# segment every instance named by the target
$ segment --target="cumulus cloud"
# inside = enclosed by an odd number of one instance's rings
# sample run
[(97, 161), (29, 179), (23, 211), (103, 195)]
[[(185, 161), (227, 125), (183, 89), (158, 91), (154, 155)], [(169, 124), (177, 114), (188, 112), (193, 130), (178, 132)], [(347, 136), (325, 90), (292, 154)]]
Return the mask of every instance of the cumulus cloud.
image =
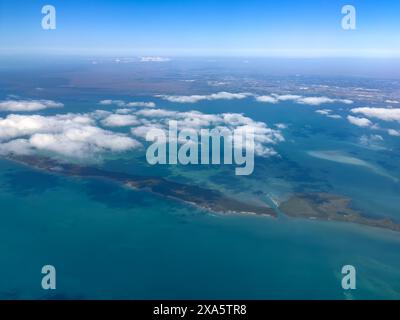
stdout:
[(126, 102), (122, 100), (116, 100), (106, 99), (108, 100), (103, 100), (99, 102), (99, 104), (104, 105), (114, 105), (121, 108), (138, 107), (153, 108), (157, 105), (153, 102), (140, 102), (142, 101), (136, 102)]
[(334, 103), (337, 100), (326, 97), (304, 97), (296, 101), (301, 104), (306, 104), (311, 105), (318, 106), (322, 104)]
[(16, 115), (10, 115), (0, 120), (0, 152), (3, 154), (13, 153), (20, 154), (25, 154), (40, 151), (44, 151), (56, 155), (61, 155), (73, 158), (92, 158), (104, 152), (109, 151), (115, 152), (124, 151), (139, 147), (140, 143), (134, 139), (125, 135), (105, 130), (96, 126), (95, 121), (89, 115), (71, 114), (63, 114), (65, 115), (48, 116), (32, 115), (28, 116)]
[[(283, 124), (275, 124), (274, 128), (270, 128), (263, 122), (256, 121), (242, 114), (235, 113), (208, 114), (197, 111), (188, 111), (184, 112), (157, 108), (147, 108), (141, 109), (129, 108), (130, 104), (120, 100), (102, 100), (100, 105), (113, 105), (121, 107), (115, 111), (99, 110), (90, 113), (80, 114), (69, 113), (51, 116), (11, 114), (4, 118), (0, 118), (0, 154), (27, 154), (44, 153), (51, 156), (61, 156), (67, 160), (72, 158), (83, 159), (95, 159), (107, 152), (122, 152), (140, 147), (144, 141), (149, 130), (156, 128), (167, 129), (171, 120), (177, 120), (179, 130), (190, 128), (196, 130), (199, 134), (201, 129), (233, 130), (253, 131), (255, 138), (255, 155), (266, 157), (278, 154), (272, 147), (285, 139), (280, 131), (287, 126)], [(248, 94), (234, 94), (224, 92), (200, 98), (209, 100), (226, 99), (244, 99)], [(111, 131), (110, 127), (129, 127), (130, 135)]]
[(276, 98), (272, 96), (264, 95), (260, 96), (258, 96), (254, 99), (259, 102), (275, 104), (279, 102), (280, 101)]
[(344, 99), (334, 99), (322, 96), (320, 97), (306, 97), (299, 95), (285, 94), (287, 95), (270, 94), (272, 95), (264, 95), (256, 97), (256, 101), (261, 102), (267, 103), (271, 103), (275, 104), (281, 101), (291, 101), (298, 104), (304, 104), (308, 105), (317, 106), (324, 104), (340, 103), (347, 104), (352, 104), (353, 102), (352, 100)]
[(332, 110), (328, 109), (319, 109), (321, 110), (316, 110), (315, 112), (322, 115), (326, 116), (333, 119), (340, 119), (343, 118), (339, 115), (335, 114), (331, 114)]
[(363, 107), (359, 108), (355, 108), (351, 109), (351, 112), (357, 114), (361, 114), (368, 117), (375, 118), (385, 121), (399, 121), (400, 123), (400, 108), (386, 108), (366, 107)]
[(387, 100), (384, 102), (391, 104), (400, 104), (400, 102), (396, 100), (389, 100), (391, 99)]
[(146, 139), (146, 136), (149, 131), (155, 129), (165, 129), (166, 127), (166, 126), (162, 124), (152, 123), (147, 123), (149, 124), (145, 124), (138, 126), (134, 127), (131, 129), (131, 133), (136, 137), (143, 138), (141, 139)]
[(70, 126), (77, 126), (90, 125), (94, 122), (90, 117), (83, 115), (76, 115), (70, 114), (48, 117), (37, 115), (24, 116), (22, 115), (15, 115), (11, 114), (5, 118), (0, 118), (0, 141), (6, 139), (16, 138), (16, 137), (29, 135), (40, 132), (59, 132)]
[(360, 118), (349, 115), (348, 117), (347, 115), (347, 119), (350, 123), (360, 127), (371, 127), (373, 124), (369, 119), (365, 118)]
[(265, 123), (256, 121), (241, 114), (235, 113), (207, 114), (197, 111), (180, 112), (171, 110), (159, 109), (145, 109), (132, 112), (138, 117), (138, 121), (142, 124), (131, 128), (131, 133), (136, 137), (145, 138), (148, 131), (152, 129), (162, 129), (167, 130), (170, 121), (175, 119), (178, 123), (179, 130), (190, 128), (196, 130), (199, 134), (201, 129), (212, 129), (225, 130), (223, 129), (247, 131), (252, 129), (255, 139), (255, 154), (264, 157), (275, 155), (278, 153), (270, 146), (285, 140), (280, 130), (287, 127), (282, 124), (276, 124), (277, 129), (269, 128)]
[(135, 125), (139, 123), (136, 117), (137, 116), (132, 115), (114, 114), (108, 116), (100, 122), (105, 126), (114, 127), (118, 127), (131, 125)]
[(125, 151), (137, 147), (138, 143), (128, 137), (116, 134), (112, 132), (104, 130), (100, 128), (91, 126), (88, 126), (80, 128), (70, 128), (63, 132), (58, 134), (50, 133), (38, 133), (31, 136), (29, 140), (30, 144), (35, 148), (54, 152), (58, 154), (75, 157), (83, 157), (104, 151)]
[(126, 108), (122, 108), (115, 110), (115, 113), (120, 114), (128, 114), (132, 112), (132, 109)]
[(302, 96), (298, 95), (294, 95), (290, 94), (282, 95), (273, 94), (273, 95), (277, 100), (282, 101), (296, 101), (302, 98)]
[(2, 143), (0, 143), (0, 155), (16, 154), (21, 155), (29, 155), (34, 153), (34, 151), (32, 147), (27, 139), (16, 139), (8, 142)]
[(282, 129), (287, 129), (288, 127), (288, 125), (283, 123), (278, 123), (274, 125), (279, 129), (284, 130)]
[(51, 108), (60, 108), (64, 105), (61, 103), (50, 100), (6, 100), (4, 101), (0, 101), (0, 111), (24, 112), (35, 111)]
[(142, 56), (144, 57), (140, 57), (140, 61), (143, 62), (167, 62), (171, 60), (170, 58), (161, 57), (157, 56)]
[(318, 106), (324, 104), (339, 103), (348, 104), (352, 104), (353, 102), (352, 100), (342, 99), (333, 99), (326, 97), (304, 97), (300, 99), (297, 102), (301, 104), (305, 104), (309, 105)]
[(323, 115), (329, 115), (332, 110), (328, 109), (323, 109), (319, 110), (316, 110), (315, 112), (320, 114)]
[(125, 102), (121, 100), (114, 100), (108, 99), (106, 100), (102, 100), (98, 103), (101, 105), (107, 105), (105, 106), (111, 105), (115, 105), (121, 107), (125, 106)]
[(140, 115), (146, 117), (155, 117), (157, 118), (170, 117), (174, 116), (178, 114), (176, 111), (167, 110), (163, 109), (153, 109), (149, 110), (141, 110), (135, 113), (138, 115)]
[(326, 116), (333, 119), (341, 119), (342, 117), (342, 116), (335, 114), (330, 114)]
[(102, 119), (109, 115), (113, 114), (112, 112), (104, 110), (97, 110), (93, 112), (87, 115), (85, 115), (89, 117), (89, 119)]
[(130, 102), (125, 105), (127, 107), (139, 107), (154, 108), (156, 106), (154, 102)]
[(266, 103), (275, 104), (282, 101), (291, 101), (298, 104), (305, 104), (309, 105), (318, 106), (324, 104), (340, 103), (345, 104), (352, 104), (354, 101), (347, 99), (334, 99), (326, 97), (306, 97), (299, 95), (288, 94), (282, 95), (275, 94), (265, 95), (256, 95), (249, 93), (239, 93), (221, 92), (207, 95), (158, 95), (158, 97), (171, 102), (182, 103), (196, 103), (200, 101), (207, 100), (224, 100), (243, 99), (247, 97), (254, 96), (255, 100), (262, 103)]
[(219, 93), (215, 93), (207, 95), (191, 95), (187, 96), (181, 95), (158, 95), (157, 97), (161, 98), (168, 101), (178, 103), (195, 103), (206, 100), (226, 100), (243, 99), (251, 95), (252, 94), (246, 93), (239, 93), (221, 92), (217, 92)]
[(392, 136), (400, 136), (400, 130), (390, 129), (388, 129), (388, 134)]

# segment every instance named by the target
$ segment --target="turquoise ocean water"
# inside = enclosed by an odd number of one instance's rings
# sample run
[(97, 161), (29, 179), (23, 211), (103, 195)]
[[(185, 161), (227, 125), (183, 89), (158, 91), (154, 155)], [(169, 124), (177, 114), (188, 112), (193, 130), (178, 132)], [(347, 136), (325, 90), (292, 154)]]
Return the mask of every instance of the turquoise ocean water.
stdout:
[[(33, 170), (5, 160), (0, 160), (0, 269), (0, 298), (11, 299), (39, 298), (88, 299), (120, 298), (127, 299), (281, 299), (347, 299), (400, 298), (400, 233), (344, 223), (302, 220), (280, 216), (276, 219), (264, 217), (210, 214), (184, 204), (141, 191), (127, 190), (113, 183), (53, 175)], [(213, 168), (183, 167), (148, 167), (140, 151), (105, 160), (102, 166), (106, 169), (146, 175), (160, 175), (176, 180), (220, 189), (224, 192), (244, 199), (261, 190), (279, 201), (294, 192), (315, 191), (333, 192), (351, 197), (358, 208), (373, 216), (390, 216), (400, 221), (399, 183), (368, 168), (310, 157), (307, 151), (335, 151), (366, 161), (400, 179), (398, 141), (385, 136), (382, 152), (360, 145), (359, 139), (365, 132), (343, 120), (329, 119), (315, 113), (315, 107), (290, 104), (266, 105), (247, 100), (242, 101), (202, 102), (195, 105), (180, 105), (159, 101), (158, 107), (185, 110), (195, 109), (207, 113), (238, 112), (268, 124), (285, 123), (289, 127), (283, 131), (286, 141), (275, 147), (281, 157), (268, 159), (256, 158), (256, 170), (251, 177), (236, 177), (232, 167)], [(41, 266), (51, 264), (57, 268), (57, 291), (47, 293), (41, 289)], [(348, 263), (357, 267), (357, 290), (346, 292), (341, 289), (341, 267)], [(98, 108), (95, 103), (104, 97), (97, 96), (88, 101), (67, 101), (64, 112), (86, 112)], [(257, 199), (270, 203), (266, 196)], [(61, 111), (53, 110), (45, 113), (56, 113)]]

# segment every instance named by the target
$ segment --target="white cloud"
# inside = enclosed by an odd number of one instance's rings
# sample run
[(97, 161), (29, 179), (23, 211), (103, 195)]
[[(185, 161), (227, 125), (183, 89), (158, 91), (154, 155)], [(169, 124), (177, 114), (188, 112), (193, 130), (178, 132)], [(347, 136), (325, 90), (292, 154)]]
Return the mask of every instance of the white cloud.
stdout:
[(331, 114), (332, 110), (328, 109), (319, 109), (321, 110), (316, 110), (315, 112), (322, 115), (326, 116), (333, 119), (340, 119), (343, 118), (339, 115), (335, 114)]
[(115, 110), (115, 113), (120, 114), (128, 114), (132, 112), (132, 109), (126, 108), (122, 108)]
[(263, 103), (268, 103), (275, 104), (281, 101), (292, 101), (298, 104), (305, 104), (309, 105), (318, 106), (323, 104), (340, 103), (347, 104), (351, 104), (354, 102), (352, 100), (344, 99), (334, 99), (326, 97), (306, 97), (299, 95), (288, 94), (282, 95), (275, 94), (267, 95), (262, 95), (258, 96), (250, 93), (240, 93), (221, 92), (213, 94), (205, 95), (158, 95), (158, 97), (171, 102), (182, 103), (196, 103), (200, 101), (207, 100), (224, 100), (243, 99), (250, 96), (254, 96), (256, 101)]
[[(255, 121), (250, 118), (238, 113), (207, 114), (196, 111), (181, 112), (162, 109), (147, 109), (134, 112), (138, 119), (143, 124), (131, 128), (131, 132), (135, 137), (145, 138), (148, 131), (155, 128), (162, 129), (167, 129), (170, 120), (177, 120), (180, 129), (189, 128), (199, 131), (204, 128), (211, 129), (228, 129), (232, 131), (237, 129), (244, 130), (253, 130), (255, 137), (255, 153), (259, 156), (268, 157), (277, 153), (270, 145), (274, 145), (285, 140), (280, 130), (270, 129), (265, 123)], [(285, 128), (287, 126), (279, 124), (275, 126), (279, 129)]]
[(89, 155), (91, 155), (105, 151), (114, 151), (116, 152), (129, 150), (139, 146), (139, 144), (131, 138), (98, 128), (98, 127), (87, 126), (80, 128), (71, 128), (59, 134), (47, 133), (38, 133), (33, 135), (29, 140), (30, 144), (37, 149), (50, 151), (67, 156), (78, 157), (84, 158)]
[(272, 94), (270, 95), (255, 96), (256, 101), (266, 103), (270, 103), (274, 104), (279, 102), (282, 101), (296, 101), (302, 98), (302, 96), (298, 95), (293, 95), (289, 94), (285, 95)]
[(139, 107), (154, 108), (156, 106), (154, 102), (130, 102), (125, 105), (127, 107)]
[(306, 97), (299, 95), (285, 94), (287, 95), (270, 94), (272, 95), (257, 96), (255, 100), (259, 102), (270, 103), (276, 103), (280, 101), (291, 101), (298, 104), (304, 104), (308, 105), (317, 106), (324, 104), (340, 103), (347, 104), (352, 104), (353, 102), (352, 100), (344, 99), (334, 99), (322, 96), (320, 97)]
[(160, 117), (158, 118), (166, 117), (170, 117), (176, 115), (177, 113), (176, 111), (172, 111), (163, 109), (153, 109), (149, 110), (141, 110), (135, 113), (138, 115), (144, 116), (147, 117)]
[(282, 129), (287, 129), (288, 127), (288, 125), (283, 123), (278, 123), (274, 125), (279, 129), (284, 130)]
[(139, 147), (140, 143), (128, 136), (99, 128), (95, 124), (95, 120), (88, 115), (72, 114), (64, 114), (62, 115), (50, 116), (28, 115), (30, 116), (14, 115), (10, 115), (3, 119), (0, 119), (0, 150), (3, 154), (11, 152), (21, 154), (31, 153), (35, 151), (46, 151), (56, 155), (63, 155), (72, 158), (93, 158), (105, 151), (124, 151)]
[(384, 102), (391, 104), (400, 104), (400, 102), (396, 100), (387, 100)]
[(304, 97), (302, 98), (297, 100), (297, 103), (310, 105), (317, 106), (324, 104), (339, 103), (347, 104), (351, 104), (354, 102), (353, 101), (345, 99), (333, 99), (326, 97)]
[(357, 126), (362, 127), (369, 127), (373, 125), (371, 121), (368, 119), (364, 118), (360, 118), (349, 115), (348, 117), (347, 115), (347, 120), (351, 123)]
[(171, 60), (170, 58), (161, 57), (157, 56), (144, 56), (140, 58), (141, 63), (142, 62), (167, 62)]
[(162, 124), (158, 124), (155, 123), (151, 124), (146, 124), (138, 126), (135, 127), (131, 129), (131, 133), (136, 137), (141, 137), (139, 138), (145, 139), (148, 132), (153, 129), (164, 129), (167, 127)]
[(105, 100), (101, 100), (99, 103), (99, 104), (104, 105), (114, 105), (121, 106), (119, 107), (125, 106), (125, 102), (121, 100), (114, 100), (109, 99)]
[(265, 95), (261, 96), (258, 96), (254, 99), (259, 102), (275, 104), (279, 102), (280, 101), (276, 98), (271, 96)]
[(351, 112), (358, 114), (363, 114), (363, 115), (368, 117), (375, 118), (385, 121), (399, 121), (400, 123), (400, 108), (385, 108), (367, 107), (363, 107), (361, 108), (357, 108), (351, 109)]
[[(143, 140), (149, 130), (154, 128), (167, 129), (170, 120), (178, 120), (179, 130), (189, 128), (199, 131), (205, 129), (253, 130), (255, 137), (255, 151), (257, 155), (266, 157), (277, 154), (272, 146), (285, 140), (280, 130), (287, 127), (283, 124), (276, 124), (274, 128), (269, 128), (265, 123), (256, 121), (242, 114), (236, 113), (208, 114), (197, 111), (190, 111), (182, 112), (173, 110), (149, 108), (141, 109), (120, 108), (113, 112), (100, 110), (85, 114), (75, 114), (71, 113), (52, 116), (30, 115), (20, 115), (12, 114), (0, 119), (0, 154), (14, 153), (19, 154), (29, 154), (43, 152), (51, 156), (58, 156), (62, 155), (64, 159), (95, 159), (107, 152), (117, 152), (130, 150), (142, 146), (139, 141), (130, 136), (101, 128), (98, 124), (109, 127), (131, 126), (130, 131), (132, 135)], [(101, 105), (127, 105), (121, 100), (102, 100)], [(209, 99), (233, 98), (225, 94), (211, 95)], [(234, 99), (243, 97), (234, 95)]]
[(16, 154), (21, 155), (29, 155), (35, 152), (27, 139), (16, 139), (8, 142), (2, 143), (0, 143), (0, 155)]
[[(91, 113), (90, 114), (90, 119), (94, 118), (95, 119), (102, 119), (112, 114), (112, 112), (103, 110), (97, 110)], [(87, 116), (89, 116), (88, 114)]]
[(11, 114), (5, 118), (0, 118), (0, 140), (14, 138), (29, 135), (40, 132), (61, 132), (65, 127), (72, 126), (76, 126), (89, 125), (93, 123), (93, 120), (89, 117), (81, 115), (66, 114), (58, 116), (48, 117), (37, 115), (24, 116), (22, 115), (15, 115)]
[(333, 103), (337, 100), (325, 97), (304, 97), (302, 98), (297, 100), (297, 103), (310, 105), (317, 106), (323, 104)]
[(24, 112), (35, 111), (51, 108), (60, 108), (64, 105), (61, 103), (50, 100), (6, 100), (0, 102), (0, 111)]
[(140, 102), (142, 101), (136, 102), (126, 102), (122, 100), (116, 100), (106, 99), (108, 100), (103, 100), (99, 102), (99, 104), (104, 105), (114, 105), (121, 108), (138, 107), (153, 108), (157, 105), (153, 102)]
[(108, 116), (100, 122), (105, 126), (114, 127), (126, 126), (139, 124), (139, 121), (138, 121), (136, 116), (132, 115), (113, 114)]
[(320, 110), (316, 110), (315, 112), (320, 114), (323, 115), (329, 115), (332, 110), (328, 109), (324, 109)]
[(390, 129), (388, 129), (388, 134), (392, 136), (400, 136), (400, 130)]
[(219, 93), (215, 93), (207, 95), (191, 95), (187, 96), (171, 95), (158, 95), (157, 97), (161, 98), (168, 101), (178, 103), (195, 103), (206, 100), (226, 100), (243, 99), (251, 95), (252, 94), (246, 93), (239, 93), (221, 92), (217, 92)]
[(290, 94), (282, 95), (273, 94), (274, 97), (280, 101), (296, 101), (302, 98), (302, 96), (298, 95), (294, 95)]

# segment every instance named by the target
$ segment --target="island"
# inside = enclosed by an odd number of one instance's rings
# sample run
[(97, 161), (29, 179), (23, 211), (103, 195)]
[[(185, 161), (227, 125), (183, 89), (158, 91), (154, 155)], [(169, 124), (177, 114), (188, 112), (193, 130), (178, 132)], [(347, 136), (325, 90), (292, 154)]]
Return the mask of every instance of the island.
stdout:
[(343, 196), (326, 193), (298, 193), (293, 195), (287, 200), (281, 203), (278, 209), (290, 217), (326, 220), (330, 220), (342, 222), (346, 222), (393, 230), (399, 232), (400, 230), (400, 224), (388, 218), (375, 218), (366, 216), (361, 212), (353, 208), (352, 209), (351, 199)]
[(107, 171), (93, 166), (86, 166), (75, 164), (61, 162), (47, 157), (35, 156), (8, 155), (5, 159), (28, 166), (32, 168), (50, 173), (72, 176), (91, 179), (103, 179), (115, 182), (121, 185), (132, 189), (148, 191), (161, 196), (170, 198), (190, 204), (202, 209), (218, 213), (245, 214), (265, 215), (272, 217), (276, 217), (275, 211), (269, 207), (246, 203), (229, 197), (218, 191), (197, 186), (179, 183), (158, 177), (154, 177), (136, 176), (120, 172)]
[[(160, 177), (146, 176), (138, 176), (120, 172), (109, 171), (95, 166), (88, 166), (61, 162), (48, 157), (34, 156), (8, 155), (6, 159), (34, 169), (44, 171), (51, 174), (57, 174), (88, 179), (99, 179), (111, 181), (133, 190), (141, 190), (186, 203), (207, 211), (226, 214), (247, 214), (274, 217), (279, 216), (271, 207), (244, 202), (225, 195), (219, 191), (193, 185), (176, 182)], [(278, 210), (283, 214), (293, 218), (333, 221), (352, 223), (385, 229), (400, 232), (400, 224), (388, 218), (378, 218), (370, 217), (352, 207), (352, 201), (349, 197), (328, 193), (316, 193), (296, 193), (278, 205)]]

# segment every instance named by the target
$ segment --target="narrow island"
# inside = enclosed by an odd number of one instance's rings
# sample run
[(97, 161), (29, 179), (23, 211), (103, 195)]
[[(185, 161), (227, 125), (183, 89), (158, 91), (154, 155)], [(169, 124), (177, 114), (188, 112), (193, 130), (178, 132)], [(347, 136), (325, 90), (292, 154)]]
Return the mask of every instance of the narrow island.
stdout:
[(155, 194), (184, 202), (205, 210), (218, 213), (247, 214), (264, 215), (276, 217), (276, 213), (270, 207), (250, 204), (226, 196), (218, 191), (190, 185), (174, 182), (163, 178), (153, 177), (136, 176), (124, 173), (104, 170), (91, 166), (83, 166), (75, 164), (63, 163), (50, 158), (35, 156), (24, 156), (8, 155), (6, 159), (40, 170), (51, 173), (93, 179), (104, 179), (115, 182), (121, 185), (132, 189), (149, 191)]
[[(217, 213), (234, 214), (250, 214), (277, 217), (277, 213), (272, 208), (243, 202), (226, 196), (219, 191), (171, 181), (163, 178), (156, 177), (136, 176), (129, 174), (104, 170), (96, 167), (61, 162), (50, 158), (37, 156), (26, 156), (8, 155), (6, 159), (32, 168), (50, 173), (89, 179), (103, 179), (115, 182), (121, 186), (136, 190), (144, 190), (165, 197), (177, 200), (197, 207), (201, 209)], [(290, 217), (295, 218), (311, 219), (352, 223), (400, 232), (400, 224), (388, 218), (377, 218), (369, 217), (352, 207), (350, 198), (328, 193), (296, 193), (278, 206), (280, 212)]]

